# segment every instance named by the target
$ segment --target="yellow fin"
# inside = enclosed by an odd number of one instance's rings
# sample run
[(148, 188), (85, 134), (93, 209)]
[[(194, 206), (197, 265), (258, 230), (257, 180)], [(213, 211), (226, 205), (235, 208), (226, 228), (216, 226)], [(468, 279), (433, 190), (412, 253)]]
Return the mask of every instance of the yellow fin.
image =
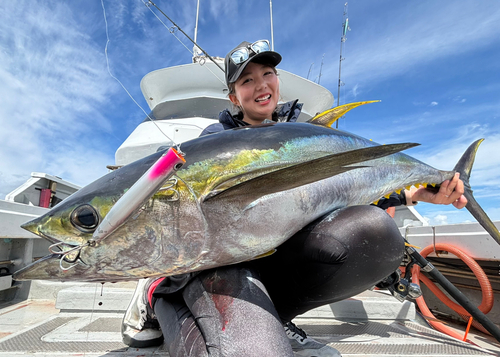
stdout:
[(391, 194), (391, 193), (389, 193), (384, 196), (387, 200), (390, 196)]
[(397, 192), (395, 193), (400, 194), (403, 189), (399, 189), (395, 191)]
[(421, 249), (422, 248), (408, 243), (406, 242), (405, 241), (405, 246), (407, 246), (412, 247), (417, 249)]
[(276, 251), (276, 249), (273, 249), (269, 251), (260, 255), (256, 256), (255, 257), (250, 260), (253, 260), (263, 258), (271, 255), (275, 253)]
[(409, 191), (411, 189), (411, 185), (407, 186), (404, 188)]
[(381, 200), (378, 200), (373, 202), (374, 205), (378, 205), (378, 202)]
[(350, 103), (335, 107), (317, 115), (308, 121), (310, 123), (322, 125), (330, 127), (337, 120), (344, 115), (350, 110), (362, 105), (378, 102), (381, 100), (375, 100), (373, 101), (366, 101)]

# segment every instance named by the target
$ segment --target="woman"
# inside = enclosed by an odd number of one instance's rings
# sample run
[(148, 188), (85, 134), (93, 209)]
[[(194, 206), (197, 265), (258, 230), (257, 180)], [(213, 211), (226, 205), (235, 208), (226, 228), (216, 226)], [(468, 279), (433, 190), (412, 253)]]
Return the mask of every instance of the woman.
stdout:
[[(125, 344), (135, 347), (144, 347), (159, 344), (163, 338), (171, 356), (294, 356), (341, 356), (337, 350), (310, 338), (290, 321), (296, 316), (316, 307), (348, 298), (373, 286), (396, 270), (402, 259), (404, 247), (403, 240), (395, 223), (381, 208), (420, 201), (444, 204), (453, 204), (458, 208), (463, 208), (467, 202), (463, 194), (463, 182), (456, 176), (450, 181), (444, 182), (437, 193), (422, 189), (392, 195), (389, 199), (380, 201), (378, 206), (355, 206), (337, 210), (317, 220), (301, 230), (278, 248), (276, 254), (250, 262), (172, 277), (141, 281), (124, 318), (122, 329)], [(206, 127), (202, 135), (242, 126), (262, 124), (267, 121), (293, 122), (297, 120), (302, 105), (295, 101), (279, 105), (279, 83), (276, 68), (282, 56), (270, 50), (268, 41), (258, 41), (252, 44), (243, 41), (225, 57), (226, 77), (230, 100), (238, 109), (234, 116), (227, 109), (220, 114), (219, 123)], [(154, 314), (158, 319), (161, 331), (155, 325)]]

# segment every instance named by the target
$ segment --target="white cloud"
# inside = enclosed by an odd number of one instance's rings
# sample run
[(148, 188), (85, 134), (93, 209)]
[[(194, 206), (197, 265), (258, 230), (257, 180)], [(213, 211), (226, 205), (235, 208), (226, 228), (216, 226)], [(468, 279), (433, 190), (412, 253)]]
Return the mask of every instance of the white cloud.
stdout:
[(459, 210), (454, 207), (450, 205), (449, 206), (435, 205), (424, 203), (420, 203), (416, 208), (418, 212), (422, 215), (429, 225), (434, 225), (453, 224), (470, 221), (476, 221), (467, 210), (463, 209)]
[[(5, 15), (0, 23), (0, 32), (5, 40), (0, 43), (0, 94), (2, 98), (0, 109), (0, 157), (1, 197), (26, 180), (32, 171), (47, 172), (81, 184), (87, 180), (94, 179), (106, 172), (104, 162), (112, 164), (112, 155), (100, 153), (98, 149), (106, 146), (92, 139), (95, 132), (110, 132), (112, 123), (100, 113), (99, 108), (105, 105), (108, 97), (117, 88), (105, 71), (102, 51), (96, 48), (85, 33), (79, 29), (71, 11), (65, 3), (51, 3), (50, 7), (39, 3), (1, 2), (0, 11)], [(71, 166), (75, 169), (70, 172), (66, 169)], [(84, 14), (78, 14), (84, 22)], [(90, 167), (91, 163), (100, 165)]]
[(433, 220), (434, 224), (439, 225), (448, 224), (448, 217), (445, 215), (440, 214), (433, 217), (432, 222)]
[(430, 106), (437, 106), (438, 104), (438, 102), (434, 101), (430, 103)]
[(351, 90), (351, 94), (355, 99), (358, 95), (359, 84), (355, 84)]
[(453, 101), (456, 102), (460, 103), (464, 103), (466, 102), (466, 98), (462, 98), (461, 96), (457, 96), (453, 98)]
[(212, 16), (216, 19), (223, 19), (229, 17), (237, 17), (238, 11), (238, 2), (231, 0), (210, 0), (210, 12)]

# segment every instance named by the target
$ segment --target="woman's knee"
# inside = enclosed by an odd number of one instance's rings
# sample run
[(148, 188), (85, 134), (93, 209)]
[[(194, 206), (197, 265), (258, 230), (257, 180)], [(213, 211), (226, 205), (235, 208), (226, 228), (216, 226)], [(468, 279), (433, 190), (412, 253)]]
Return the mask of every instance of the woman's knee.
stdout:
[(304, 252), (314, 260), (319, 262), (337, 264), (345, 262), (352, 255), (366, 254), (370, 256), (383, 253), (393, 255), (402, 256), (404, 248), (404, 241), (394, 220), (383, 210), (374, 206), (351, 206), (334, 212), (315, 223), (307, 233), (308, 235), (304, 242)]
[(184, 290), (183, 295), (185, 300), (189, 306), (199, 299), (203, 300), (208, 294), (215, 299), (216, 296), (225, 298), (240, 299), (252, 302), (267, 308), (272, 311), (273, 307), (267, 291), (259, 276), (254, 269), (249, 268), (246, 264), (237, 264), (235, 265), (227, 266), (209, 270), (200, 273), (188, 284)]
[(382, 239), (387, 243), (391, 241), (401, 242), (402, 238), (398, 228), (394, 220), (383, 210), (375, 206), (366, 205), (364, 206), (351, 206), (334, 212), (323, 220), (333, 232), (338, 231), (348, 238), (356, 236), (361, 237), (370, 237), (371, 240), (378, 239)]
[(258, 275), (254, 270), (249, 268), (243, 264), (238, 264), (236, 265), (226, 266), (208, 270), (201, 273), (197, 277), (205, 289), (208, 293), (230, 295), (238, 294), (237, 292), (245, 289), (251, 283), (259, 280)]

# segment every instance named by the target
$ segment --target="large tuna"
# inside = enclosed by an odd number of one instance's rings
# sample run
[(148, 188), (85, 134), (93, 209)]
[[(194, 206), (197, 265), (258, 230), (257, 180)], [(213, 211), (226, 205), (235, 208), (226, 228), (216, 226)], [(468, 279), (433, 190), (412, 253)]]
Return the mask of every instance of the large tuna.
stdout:
[[(407, 155), (397, 152), (417, 144), (379, 145), (361, 137), (326, 127), (332, 122), (324, 116), (312, 123), (277, 123), (229, 130), (195, 139), (181, 144), (186, 164), (167, 180), (160, 189), (140, 202), (140, 206), (129, 208), (128, 218), (118, 227), (96, 240), (96, 230), (115, 204), (165, 153), (159, 152), (111, 172), (72, 195), (43, 216), (27, 223), (23, 227), (52, 242), (51, 254), (14, 274), (16, 280), (45, 279), (51, 280), (116, 281), (177, 274), (231, 264), (255, 258), (271, 251), (309, 223), (332, 210), (351, 205), (369, 204), (396, 190), (423, 183), (438, 184), (452, 177), (455, 172), (437, 170)], [(468, 208), (499, 243), (500, 234), (475, 201), (469, 188), (466, 195), (469, 200)], [(455, 168), (467, 184), (479, 140), (469, 148)]]

